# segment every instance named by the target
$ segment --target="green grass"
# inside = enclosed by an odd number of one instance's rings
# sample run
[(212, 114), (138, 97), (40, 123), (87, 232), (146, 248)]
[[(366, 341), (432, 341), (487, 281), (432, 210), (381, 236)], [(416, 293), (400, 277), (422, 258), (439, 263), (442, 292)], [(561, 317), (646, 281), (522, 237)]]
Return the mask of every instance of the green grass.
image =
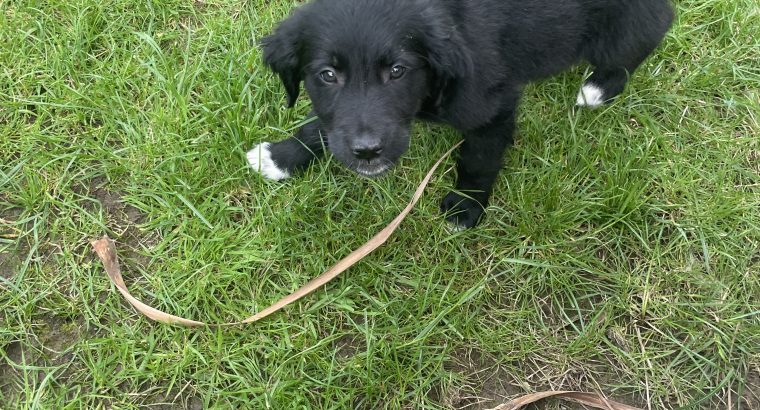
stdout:
[(655, 408), (760, 408), (760, 10), (755, 0), (680, 0), (677, 24), (656, 54), (636, 73), (622, 99), (596, 112), (572, 107), (585, 66), (527, 89), (515, 149), (510, 152), (485, 222), (475, 230), (454, 234), (447, 232), (437, 204), (453, 183), (452, 159), (434, 179), (424, 198), (389, 243), (322, 290), (260, 324), (236, 329), (186, 329), (156, 324), (136, 314), (108, 282), (88, 243), (106, 232), (116, 239), (134, 295), (172, 313), (205, 321), (229, 321), (245, 317), (293, 290), (367, 240), (403, 207), (426, 170), (458, 137), (448, 128), (418, 124), (410, 151), (391, 175), (377, 180), (359, 179), (328, 158), (297, 178), (281, 184), (266, 182), (246, 168), (244, 152), (259, 141), (287, 138), (309, 109), (304, 98), (293, 111), (285, 109), (281, 86), (263, 66), (254, 43), (294, 6), (294, 2), (251, 1), (3, 0), (0, 13), (0, 408), (137, 408), (164, 403), (167, 407), (308, 408), (486, 408), (520, 394), (548, 388), (593, 390), (641, 406)]

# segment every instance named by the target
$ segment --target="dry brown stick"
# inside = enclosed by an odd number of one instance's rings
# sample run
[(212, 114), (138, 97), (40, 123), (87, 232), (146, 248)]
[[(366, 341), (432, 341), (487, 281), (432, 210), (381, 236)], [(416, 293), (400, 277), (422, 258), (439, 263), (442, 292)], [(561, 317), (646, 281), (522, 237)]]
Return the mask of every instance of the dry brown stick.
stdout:
[(153, 320), (163, 323), (194, 327), (201, 326), (230, 326), (251, 323), (258, 321), (313, 292), (333, 279), (385, 243), (417, 203), (437, 168), (462, 142), (460, 141), (445, 153), (434, 165), (417, 188), (411, 200), (402, 212), (382, 230), (362, 246), (352, 252), (329, 269), (300, 288), (259, 312), (241, 321), (237, 322), (218, 324), (210, 324), (169, 314), (154, 308), (142, 302), (131, 295), (122, 276), (114, 242), (106, 236), (98, 240), (92, 242), (92, 246), (99, 257), (109, 278), (129, 303), (141, 313)]
[(498, 406), (490, 410), (518, 410), (532, 403), (545, 399), (553, 397), (569, 400), (585, 405), (604, 410), (641, 410), (641, 409), (607, 399), (600, 394), (571, 391), (546, 391), (548, 392), (533, 393), (514, 399), (507, 403)]

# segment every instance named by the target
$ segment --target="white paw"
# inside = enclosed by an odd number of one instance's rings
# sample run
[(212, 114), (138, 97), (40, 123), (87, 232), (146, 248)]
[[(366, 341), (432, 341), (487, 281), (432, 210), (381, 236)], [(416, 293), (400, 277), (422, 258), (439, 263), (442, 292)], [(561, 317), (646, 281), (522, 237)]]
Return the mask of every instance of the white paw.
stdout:
[(265, 142), (256, 146), (247, 153), (247, 158), (249, 163), (253, 170), (261, 174), (266, 178), (279, 181), (290, 177), (291, 175), (287, 170), (279, 168), (272, 159), (270, 149), (270, 142)]
[(466, 231), (468, 228), (464, 226), (453, 223), (449, 221), (445, 221), (446, 230), (451, 234), (458, 233)]
[(604, 103), (604, 91), (600, 88), (595, 85), (590, 83), (585, 83), (582, 87), (578, 94), (577, 98), (576, 105), (581, 106), (592, 108), (598, 107)]

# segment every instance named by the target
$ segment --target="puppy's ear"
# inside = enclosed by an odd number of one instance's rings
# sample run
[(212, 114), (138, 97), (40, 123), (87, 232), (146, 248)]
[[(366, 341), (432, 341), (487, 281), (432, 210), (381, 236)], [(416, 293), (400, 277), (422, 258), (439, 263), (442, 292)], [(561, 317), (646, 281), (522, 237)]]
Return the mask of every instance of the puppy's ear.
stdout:
[(427, 54), (427, 58), (432, 70), (444, 81), (456, 78), (461, 78), (470, 75), (473, 69), (473, 62), (465, 41), (459, 33), (451, 18), (435, 7), (429, 7), (422, 12), (425, 30), (421, 33), (423, 44)]
[(260, 43), (263, 48), (263, 57), (265, 64), (278, 74), (286, 90), (288, 107), (293, 107), (300, 93), (300, 83), (302, 79), (302, 64), (301, 60), (303, 17), (301, 12), (298, 10), (278, 26), (274, 33), (262, 39)]

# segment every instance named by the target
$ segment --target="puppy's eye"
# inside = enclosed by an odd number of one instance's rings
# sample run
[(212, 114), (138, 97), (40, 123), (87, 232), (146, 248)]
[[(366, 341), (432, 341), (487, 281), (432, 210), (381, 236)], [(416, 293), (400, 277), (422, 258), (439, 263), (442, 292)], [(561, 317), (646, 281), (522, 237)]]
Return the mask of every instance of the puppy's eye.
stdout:
[(390, 79), (394, 80), (400, 78), (404, 75), (406, 71), (406, 67), (404, 67), (400, 65), (396, 65), (391, 68), (390, 73)]
[(326, 82), (327, 83), (336, 83), (337, 81), (337, 77), (334, 71), (330, 70), (324, 70), (319, 74), (322, 80)]

